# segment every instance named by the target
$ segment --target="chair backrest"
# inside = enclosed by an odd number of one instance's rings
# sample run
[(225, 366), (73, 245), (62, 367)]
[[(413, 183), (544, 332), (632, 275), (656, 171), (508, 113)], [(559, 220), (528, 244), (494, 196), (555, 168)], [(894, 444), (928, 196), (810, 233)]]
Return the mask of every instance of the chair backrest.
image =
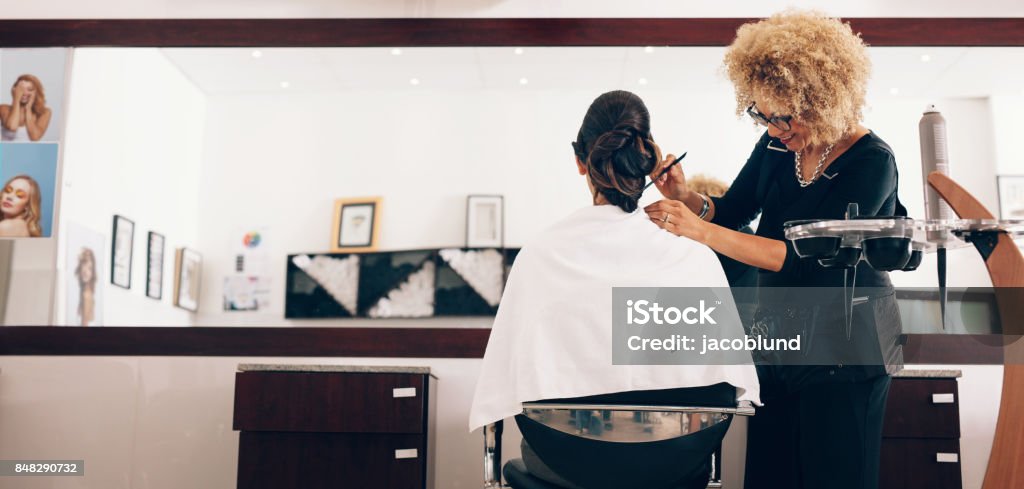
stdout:
[(755, 412), (749, 405), (730, 408), (687, 406), (593, 404), (536, 402), (523, 404), (523, 415), (548, 427), (571, 435), (595, 440), (624, 443), (637, 443), (666, 440), (689, 435), (727, 421), (734, 415), (750, 416)]

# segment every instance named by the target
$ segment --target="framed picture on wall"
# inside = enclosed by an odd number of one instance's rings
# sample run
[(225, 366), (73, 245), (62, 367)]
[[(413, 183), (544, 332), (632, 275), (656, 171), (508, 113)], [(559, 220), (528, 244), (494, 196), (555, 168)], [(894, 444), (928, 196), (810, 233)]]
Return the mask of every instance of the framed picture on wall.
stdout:
[(134, 229), (134, 221), (119, 215), (115, 215), (113, 221), (113, 242), (111, 258), (111, 284), (127, 289), (131, 289), (131, 276)]
[(470, 248), (484, 247), (499, 248), (504, 246), (504, 226), (503, 195), (471, 195), (467, 197), (466, 230), (466, 246)]
[(335, 200), (335, 204), (331, 250), (337, 252), (349, 252), (372, 251), (376, 249), (379, 230), (381, 197), (370, 197), (368, 198), (344, 199)]
[(165, 239), (163, 235), (152, 231), (148, 232), (147, 259), (147, 273), (146, 296), (158, 300), (162, 298), (162, 277), (164, 261), (164, 245)]
[(202, 257), (198, 252), (187, 248), (180, 248), (176, 250), (175, 261), (174, 305), (193, 312), (198, 312), (201, 279)]
[(1024, 219), (1024, 175), (999, 175), (997, 178), (999, 202), (999, 213), (1001, 219)]

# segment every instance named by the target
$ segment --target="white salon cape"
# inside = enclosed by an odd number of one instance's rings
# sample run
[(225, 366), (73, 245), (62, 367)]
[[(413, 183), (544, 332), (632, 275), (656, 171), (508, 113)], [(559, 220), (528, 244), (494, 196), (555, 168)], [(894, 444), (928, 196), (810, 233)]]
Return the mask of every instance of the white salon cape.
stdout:
[[(642, 209), (629, 214), (612, 205), (596, 205), (578, 210), (545, 231), (520, 251), (512, 267), (485, 353), (469, 417), (469, 430), (522, 413), (521, 403), (546, 399), (567, 398), (631, 391), (705, 386), (726, 382), (737, 388), (737, 400), (759, 403), (759, 386), (754, 365), (612, 365), (612, 287), (728, 287), (728, 281), (713, 250), (690, 239), (676, 236), (652, 223)], [(738, 314), (730, 300), (716, 314), (733, 314), (732, 324), (739, 325)]]

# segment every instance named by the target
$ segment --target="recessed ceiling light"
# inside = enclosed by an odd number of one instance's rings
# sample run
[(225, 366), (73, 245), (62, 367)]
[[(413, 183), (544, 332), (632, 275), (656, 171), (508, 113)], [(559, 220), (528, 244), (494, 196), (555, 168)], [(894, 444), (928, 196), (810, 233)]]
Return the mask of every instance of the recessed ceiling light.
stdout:
[(518, 48), (518, 47), (514, 49), (514, 53), (517, 55), (522, 55), (524, 52), (523, 48)]
[(397, 56), (402, 54), (402, 50), (399, 48), (394, 48), (392, 49), (391, 50), (391, 54)]
[(892, 95), (898, 95), (899, 93), (899, 89), (896, 87), (892, 87), (894, 88), (890, 88), (889, 93)]
[(654, 47), (650, 46), (648, 46), (644, 48), (644, 52), (649, 54), (654, 52)]
[(284, 89), (285, 89), (289, 88), (290, 84), (288, 81), (283, 81), (280, 83), (280, 87)]
[(525, 85), (529, 82), (527, 78), (520, 78), (519, 82), (521, 85)]
[(261, 58), (263, 54), (260, 50), (255, 50), (251, 52), (251, 56), (254, 58)]
[(417, 78), (411, 78), (410, 80), (410, 84), (415, 86), (420, 84), (420, 80)]
[(926, 63), (931, 61), (931, 56), (927, 54), (925, 54), (920, 57), (920, 59), (921, 61)]
[(638, 84), (641, 85), (647, 85), (648, 81), (646, 78), (641, 78), (638, 80)]

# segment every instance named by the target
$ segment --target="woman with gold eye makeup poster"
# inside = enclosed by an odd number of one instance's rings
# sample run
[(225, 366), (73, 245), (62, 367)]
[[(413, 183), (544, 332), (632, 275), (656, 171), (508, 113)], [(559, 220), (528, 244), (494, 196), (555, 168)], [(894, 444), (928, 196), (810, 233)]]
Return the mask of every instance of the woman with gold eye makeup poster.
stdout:
[(0, 189), (0, 238), (29, 238), (50, 237), (52, 233), (58, 152), (57, 144), (3, 143), (0, 147)]

